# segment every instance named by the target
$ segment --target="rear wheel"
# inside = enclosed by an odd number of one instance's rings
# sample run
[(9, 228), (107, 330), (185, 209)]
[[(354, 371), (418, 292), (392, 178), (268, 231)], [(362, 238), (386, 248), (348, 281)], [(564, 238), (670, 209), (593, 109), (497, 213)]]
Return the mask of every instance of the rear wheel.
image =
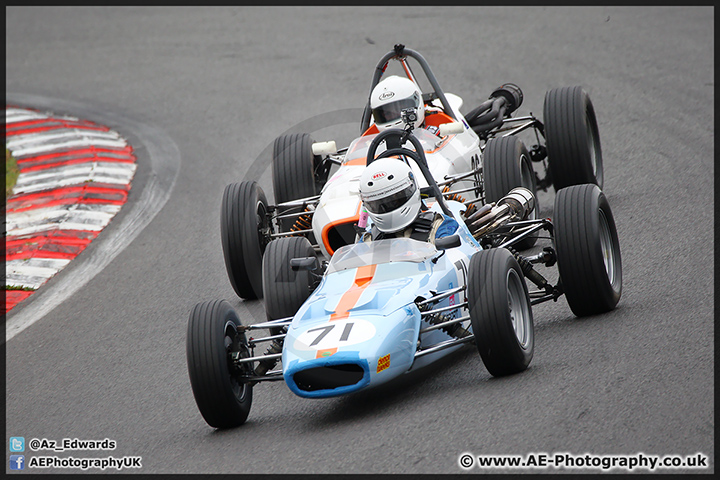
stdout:
[(255, 181), (227, 184), (222, 198), (221, 219), (221, 238), (226, 268), (233, 289), (243, 299), (254, 299), (262, 297), (262, 259), (266, 246), (271, 240), (272, 227), (269, 218), (267, 200), (263, 191)]
[(544, 104), (545, 131), (549, 168), (554, 187), (556, 191), (568, 186), (591, 183), (598, 185), (602, 190), (604, 179), (602, 155), (598, 127), (594, 108), (588, 94), (579, 86), (552, 89), (546, 93)]
[(274, 320), (293, 316), (302, 305), (312, 292), (316, 283), (315, 278), (308, 270), (301, 270), (293, 271), (290, 265), (290, 260), (294, 258), (307, 257), (316, 257), (315, 251), (306, 237), (286, 237), (274, 241), (269, 244), (263, 260), (262, 272), (266, 315), (268, 320)]
[[(275, 139), (273, 149), (272, 180), (275, 199), (277, 204), (314, 196), (320, 193), (324, 182), (317, 179), (315, 173), (322, 159), (313, 155), (312, 150), (313, 141), (310, 135), (306, 133), (283, 135)], [(300, 217), (295, 216), (278, 220), (283, 231), (288, 231), (294, 226), (298, 229), (307, 229), (310, 220), (310, 216)], [(300, 213), (301, 209), (296, 208), (278, 208), (278, 214)]]
[[(520, 139), (514, 136), (493, 138), (488, 141), (483, 155), (483, 177), (486, 203), (496, 202), (516, 187), (524, 187), (531, 191), (535, 198), (535, 206), (528, 219), (533, 220), (537, 219), (539, 210), (535, 172), (532, 166), (529, 154), (525, 145)], [(533, 247), (537, 241), (538, 233), (537, 231), (516, 244), (517, 249), (527, 249)]]
[(195, 400), (202, 416), (209, 425), (216, 428), (228, 428), (241, 425), (246, 421), (252, 404), (252, 385), (239, 380), (240, 375), (252, 375), (251, 367), (237, 367), (229, 356), (234, 352), (240, 352), (240, 358), (250, 357), (245, 335), (237, 330), (241, 324), (236, 313), (226, 300), (216, 300), (197, 304), (191, 312), (187, 329), (186, 352), (189, 376)]
[(470, 260), (468, 276), (468, 300), (472, 327), (477, 347), (484, 364), (489, 372), (494, 376), (502, 376), (521, 372), (527, 368), (533, 356), (534, 350), (534, 330), (532, 310), (527, 288), (523, 274), (516, 260), (508, 250), (502, 247), (476, 252)]
[(558, 270), (568, 304), (575, 315), (580, 316), (599, 314), (614, 309), (620, 298), (622, 290), (622, 266), (618, 235), (613, 215), (606, 197), (596, 185), (587, 184), (568, 187), (557, 192), (554, 209), (554, 231)]

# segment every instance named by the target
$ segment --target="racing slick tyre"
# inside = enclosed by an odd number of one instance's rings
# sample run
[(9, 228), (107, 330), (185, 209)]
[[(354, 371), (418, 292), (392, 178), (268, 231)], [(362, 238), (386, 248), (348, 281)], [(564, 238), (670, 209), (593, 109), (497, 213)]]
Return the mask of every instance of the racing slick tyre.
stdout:
[[(277, 204), (308, 197), (314, 196), (320, 193), (324, 182), (317, 182), (315, 172), (321, 161), (321, 157), (313, 155), (312, 150), (313, 139), (307, 133), (283, 135), (275, 139), (273, 149), (272, 172), (272, 180), (275, 199)], [(306, 230), (310, 228), (311, 218), (308, 214), (300, 217), (294, 217), (278, 220), (282, 231), (297, 230)], [(277, 212), (281, 214), (300, 213), (298, 208), (281, 209)], [(314, 236), (309, 233), (309, 237), (314, 243)]]
[(568, 303), (574, 314), (578, 317), (603, 313), (613, 309), (620, 299), (622, 288), (622, 270), (620, 250), (617, 231), (613, 215), (608, 202), (602, 191), (594, 183), (567, 187), (557, 192), (554, 208), (554, 237), (560, 281)]
[(269, 218), (267, 200), (262, 189), (255, 181), (227, 184), (222, 198), (221, 219), (221, 238), (226, 268), (232, 287), (241, 298), (248, 300), (262, 297), (262, 259), (266, 246), (271, 240), (272, 227)]
[(301, 269), (294, 271), (290, 265), (290, 260), (294, 258), (307, 257), (316, 257), (316, 253), (306, 237), (282, 237), (269, 244), (263, 260), (262, 272), (265, 308), (268, 321), (294, 316), (316, 286), (315, 277), (310, 271)]
[(589, 183), (596, 184), (602, 189), (604, 180), (602, 154), (598, 127), (594, 108), (588, 94), (579, 86), (552, 89), (545, 94), (544, 105), (545, 134), (550, 176), (556, 191), (568, 186)]
[(230, 428), (243, 424), (247, 418), (252, 404), (252, 384), (239, 381), (239, 376), (244, 374), (252, 375), (250, 363), (240, 364), (248, 367), (239, 367), (231, 362), (230, 353), (240, 352), (240, 358), (250, 357), (245, 334), (237, 331), (241, 324), (235, 311), (226, 300), (215, 300), (196, 304), (191, 312), (187, 329), (186, 352), (189, 376), (195, 400), (202, 416), (209, 425), (216, 428)]
[(471, 259), (468, 269), (468, 300), (471, 322), (476, 344), (484, 365), (493, 376), (503, 376), (521, 372), (527, 368), (533, 356), (534, 348), (534, 326), (530, 299), (522, 271), (514, 256), (506, 248), (493, 248), (475, 253)]
[(272, 180), (276, 204), (316, 195), (320, 190), (316, 187), (314, 171), (319, 160), (312, 153), (313, 140), (308, 133), (283, 135), (275, 139), (273, 149), (272, 174)]
[[(507, 194), (514, 188), (520, 186), (529, 189), (535, 197), (535, 206), (528, 219), (533, 220), (537, 219), (539, 210), (536, 179), (527, 148), (521, 140), (513, 135), (507, 137), (493, 138), (488, 141), (483, 156), (483, 178), (486, 203), (495, 202)], [(538, 233), (537, 231), (519, 242), (514, 246), (519, 250), (531, 248), (537, 243)]]

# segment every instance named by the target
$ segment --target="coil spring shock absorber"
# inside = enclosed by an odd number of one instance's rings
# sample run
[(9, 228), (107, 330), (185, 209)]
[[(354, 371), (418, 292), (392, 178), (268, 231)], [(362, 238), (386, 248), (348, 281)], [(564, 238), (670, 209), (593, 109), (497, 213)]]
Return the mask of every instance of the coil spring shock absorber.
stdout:
[[(264, 375), (276, 365), (278, 360), (276, 359), (264, 359), (260, 360), (255, 370), (255, 374), (259, 376)], [(265, 355), (269, 355), (273, 354), (282, 353), (283, 341), (278, 339), (273, 340), (270, 346), (265, 353)]]
[[(457, 201), (461, 203), (465, 203), (465, 198), (460, 195), (456, 193), (452, 194), (444, 197), (447, 200), (452, 200)], [(474, 203), (469, 203), (465, 211), (464, 215), (466, 218), (473, 214), (475, 210), (475, 206)], [(446, 185), (447, 186), (443, 187), (442, 193), (446, 193), (450, 191), (450, 187)]]
[[(461, 338), (470, 335), (469, 331), (462, 327), (460, 323), (446, 326), (439, 328), (449, 335), (457, 338)], [(425, 316), (425, 320), (432, 325), (435, 325), (452, 320), (453, 318), (442, 313), (438, 313)], [(428, 305), (417, 306), (421, 312), (429, 310), (431, 307)]]
[[(308, 230), (312, 228), (312, 220), (310, 215), (304, 214), (299, 217), (290, 229), (290, 231)], [(304, 211), (308, 212), (311, 211), (309, 207), (305, 207)]]

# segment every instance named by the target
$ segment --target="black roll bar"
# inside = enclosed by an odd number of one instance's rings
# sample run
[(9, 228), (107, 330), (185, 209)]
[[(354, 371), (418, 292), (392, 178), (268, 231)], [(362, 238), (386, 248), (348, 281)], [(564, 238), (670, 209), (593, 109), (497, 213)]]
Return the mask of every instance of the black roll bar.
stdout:
[(460, 121), (457, 117), (435, 77), (428, 63), (420, 53), (414, 50), (407, 48), (401, 44), (396, 44), (394, 50), (387, 53), (380, 59), (375, 69), (367, 102), (363, 114), (361, 125), (361, 133), (366, 131), (370, 124), (371, 111), (370, 106), (370, 95), (382, 76), (387, 67), (388, 62), (393, 59), (403, 62), (406, 57), (412, 57), (419, 63), (432, 87), (436, 96), (440, 100), (444, 110), (454, 121)]
[(396, 136), (403, 138), (407, 138), (413, 145), (415, 152), (404, 148), (395, 148), (384, 151), (380, 156), (387, 156), (403, 154), (411, 158), (416, 162), (427, 182), (433, 191), (436, 199), (444, 213), (449, 216), (453, 217), (437, 184), (430, 172), (422, 145), (418, 139), (411, 133), (401, 129), (395, 128), (382, 131), (373, 139), (368, 148), (366, 166), (368, 166), (377, 159), (374, 154), (382, 141), (387, 141), (387, 137)]

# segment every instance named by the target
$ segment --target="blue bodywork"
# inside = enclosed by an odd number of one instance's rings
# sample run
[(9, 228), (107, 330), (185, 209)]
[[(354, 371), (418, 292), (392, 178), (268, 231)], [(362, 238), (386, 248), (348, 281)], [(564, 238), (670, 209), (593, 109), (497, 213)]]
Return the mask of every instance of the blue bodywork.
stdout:
[[(414, 368), (419, 368), (459, 348), (450, 348), (415, 359), (417, 350), (453, 338), (442, 330), (434, 330), (420, 335), (420, 330), (430, 326), (422, 317), (416, 301), (465, 285), (470, 257), (481, 248), (463, 222), (458, 221), (455, 232), (461, 238), (461, 246), (438, 252), (432, 244), (406, 238), (373, 241), (344, 246), (335, 253), (318, 288), (313, 292), (294, 316), (284, 342), (282, 358), (284, 380), (290, 389), (300, 397), (317, 398), (337, 396), (385, 383)], [(459, 292), (440, 301), (435, 308), (464, 302), (464, 292)], [(451, 200), (448, 204), (456, 219), (465, 206)], [(467, 310), (459, 308), (445, 313), (457, 317)]]

